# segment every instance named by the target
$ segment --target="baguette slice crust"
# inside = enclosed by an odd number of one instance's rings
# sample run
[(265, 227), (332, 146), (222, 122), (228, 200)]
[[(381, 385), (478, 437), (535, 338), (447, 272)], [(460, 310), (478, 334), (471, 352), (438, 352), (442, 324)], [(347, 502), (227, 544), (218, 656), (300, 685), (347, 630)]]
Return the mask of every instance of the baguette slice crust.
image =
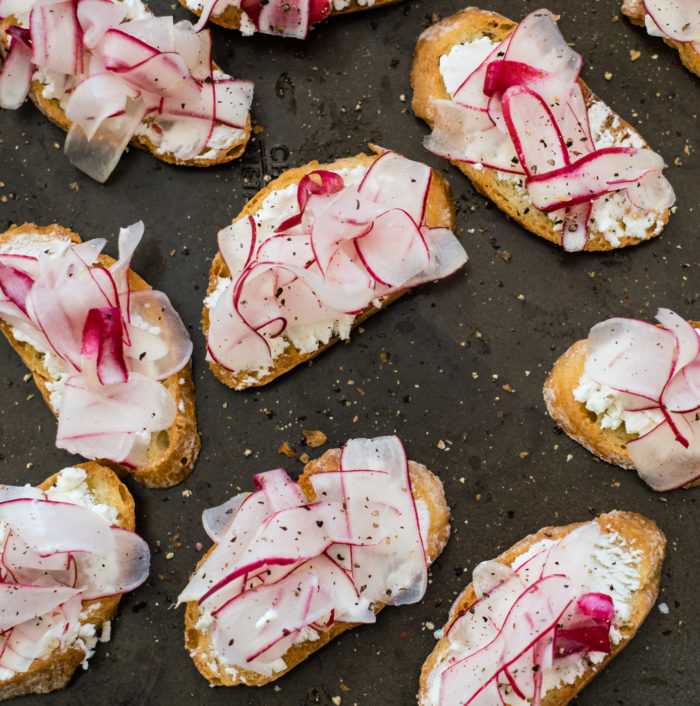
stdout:
[[(147, 463), (143, 468), (134, 469), (109, 461), (102, 462), (122, 476), (128, 472), (146, 486), (156, 488), (172, 487), (186, 478), (192, 471), (201, 446), (197, 428), (193, 380), (190, 362), (178, 372), (162, 381), (174, 400), (176, 408), (176, 417), (170, 428), (153, 434), (147, 453)], [(52, 378), (43, 361), (43, 355), (28, 343), (16, 339), (13, 334), (12, 327), (0, 318), (0, 329), (31, 372), (35, 383), (52, 412), (57, 416), (50, 403), (50, 393), (46, 384)], [(49, 241), (57, 239), (69, 240), (75, 243), (83, 242), (77, 234), (59, 225), (43, 226), (25, 224), (21, 226), (14, 226), (0, 236), (0, 245), (11, 244), (14, 239), (27, 235), (38, 235)], [(132, 290), (150, 289), (149, 284), (129, 269), (129, 283)], [(114, 263), (113, 258), (102, 254), (97, 261), (101, 265), (107, 267)]]
[[(276, 680), (340, 634), (361, 624), (337, 622), (325, 631), (319, 631), (319, 639), (309, 640), (294, 645), (282, 656), (287, 666), (285, 670), (266, 676), (237, 667), (235, 677), (225, 671), (227, 665), (221, 662), (212, 647), (210, 637), (197, 629), (196, 624), (201, 614), (197, 602), (187, 602), (185, 621), (185, 644), (198, 670), (214, 686), (235, 686), (239, 685), (260, 686)], [(442, 484), (438, 477), (421, 464), (409, 460), (409, 470), (414, 498), (425, 501), (430, 517), (430, 528), (427, 540), (426, 554), (429, 566), (443, 550), (450, 535), (450, 513), (445, 498)], [(309, 502), (315, 501), (315, 494), (309, 478), (313, 474), (339, 470), (341, 449), (330, 449), (319, 458), (311, 461), (305, 466), (303, 474), (299, 479), (299, 483)], [(196, 568), (200, 568), (216, 545), (214, 545), (200, 561)], [(386, 606), (379, 604), (376, 613)]]
[[(667, 45), (677, 50), (682, 63), (690, 71), (699, 76), (700, 76), (700, 57), (692, 48), (689, 43), (683, 42), (678, 42), (664, 37), (663, 40)], [(631, 23), (645, 28), (645, 15), (647, 14), (644, 5), (643, 0), (623, 0), (621, 11), (625, 15), (630, 19)]]
[[(576, 342), (556, 361), (543, 387), (544, 400), (549, 414), (565, 433), (589, 451), (603, 460), (626, 469), (636, 469), (625, 445), (639, 435), (625, 432), (624, 424), (615, 429), (601, 428), (599, 415), (587, 409), (584, 403), (576, 401), (573, 394), (584, 371), (587, 352), (587, 340), (583, 339)], [(698, 479), (683, 487), (691, 487), (700, 483)], [(695, 328), (700, 328), (700, 322), (690, 321)]]
[[(31, 693), (45, 693), (64, 688), (70, 680), (73, 674), (86, 657), (85, 651), (77, 645), (69, 645), (50, 657), (34, 661), (28, 670), (6, 680), (0, 681), (0, 701)], [(128, 489), (110, 469), (92, 461), (76, 465), (86, 471), (88, 487), (97, 502), (110, 505), (118, 511), (117, 526), (133, 531), (135, 527), (134, 501)], [(82, 611), (90, 613), (80, 623), (94, 625), (98, 635), (102, 628), (103, 624), (115, 618), (120, 595), (82, 602)], [(58, 474), (54, 474), (38, 486), (41, 490), (47, 490), (55, 484)]]
[[(212, 14), (208, 20), (222, 27), (229, 29), (240, 29), (243, 10), (235, 5), (229, 5), (219, 14)], [(375, 0), (374, 3), (366, 3), (362, 4), (356, 0), (350, 0), (349, 5), (341, 10), (337, 10), (332, 7), (328, 17), (353, 13), (386, 5), (395, 4), (402, 0)], [(189, 10), (198, 16), (201, 16), (201, 10), (193, 10), (185, 0), (180, 0), (181, 5)]]
[[(252, 126), (250, 115), (248, 115), (243, 138), (235, 142), (215, 150), (210, 150), (205, 147), (206, 152), (213, 151), (213, 155), (205, 159), (194, 158), (187, 160), (180, 159), (173, 152), (159, 152), (157, 147), (147, 136), (135, 134), (130, 141), (130, 145), (149, 152), (156, 158), (166, 163), (187, 166), (206, 167), (229, 162), (242, 155), (250, 137)], [(40, 111), (52, 122), (67, 133), (72, 124), (67, 117), (59, 99), (55, 98), (45, 98), (42, 93), (47, 84), (38, 79), (33, 79), (29, 88), (28, 96)], [(1, 35), (0, 49), (4, 55), (6, 48), (5, 44), (8, 40), (5, 30), (10, 26), (17, 23), (15, 17), (11, 16), (0, 21)], [(214, 62), (213, 68), (218, 71), (218, 67)]]
[[(661, 567), (666, 549), (666, 538), (654, 522), (637, 513), (618, 511), (613, 511), (594, 519), (605, 533), (616, 532), (643, 553), (638, 565), (640, 576), (640, 587), (636, 594), (629, 622), (621, 626), (622, 639), (611, 647), (611, 652), (599, 663), (591, 665), (571, 684), (566, 684), (550, 690), (542, 695), (541, 706), (563, 706), (576, 696), (582, 688), (622, 650), (637, 631), (655, 603), (659, 589)], [(496, 561), (509, 566), (533, 545), (544, 539), (558, 540), (585, 523), (575, 523), (570, 525), (544, 527), (536, 533), (526, 537), (497, 557)], [(424, 664), (421, 673), (418, 700), (420, 706), (438, 706), (427, 699), (427, 684), (429, 675), (449, 649), (450, 642), (448, 637), (442, 637)], [(450, 626), (476, 602), (476, 595), (471, 582), (453, 604), (443, 631), (447, 632)]]
[[(336, 336), (309, 353), (300, 353), (287, 338), (288, 345), (283, 353), (275, 358), (273, 367), (267, 372), (245, 370), (234, 372), (213, 361), (208, 362), (214, 375), (222, 382), (233, 389), (240, 390), (264, 385), (300, 364), (315, 357), (340, 339)], [(377, 154), (372, 156), (364, 154), (339, 159), (328, 164), (320, 164), (316, 161), (286, 171), (260, 191), (248, 202), (233, 222), (249, 216), (254, 216), (270, 193), (299, 183), (306, 174), (318, 170), (337, 171), (361, 166), (369, 168), (383, 150), (371, 146)], [(444, 226), (454, 231), (456, 224), (454, 203), (448, 181), (433, 169), (427, 202), (425, 221), (429, 227)], [(215, 290), (220, 278), (229, 277), (230, 273), (221, 253), (217, 252), (211, 265), (207, 297)], [(353, 329), (380, 310), (371, 305), (355, 317), (352, 325)], [(202, 314), (202, 325), (205, 338), (209, 331), (209, 309), (205, 304)], [(382, 309), (405, 294), (407, 289), (385, 297), (382, 302)]]
[[(454, 46), (486, 37), (495, 42), (501, 42), (517, 27), (516, 23), (499, 14), (474, 7), (468, 7), (426, 29), (420, 36), (415, 48), (411, 77), (411, 83), (414, 92), (412, 106), (414, 113), (433, 127), (434, 119), (433, 99), (450, 99), (439, 69), (440, 57), (450, 51)], [(451, 160), (452, 164), (465, 174), (479, 193), (490, 199), (504, 212), (531, 232), (560, 246), (562, 239), (562, 230), (554, 230), (555, 223), (545, 214), (523, 199), (514, 182), (498, 179), (499, 171), (485, 167), (477, 169), (471, 164)], [(635, 129), (621, 118), (612, 112), (604, 125), (606, 131), (617, 137), (632, 134), (643, 139)], [(615, 249), (602, 233), (589, 224), (589, 238), (584, 249), (588, 251), (606, 251)], [(600, 100), (579, 78), (587, 108)], [(625, 235), (620, 238), (620, 247), (639, 244), (645, 239)], [(665, 226), (671, 213), (667, 208), (659, 218)], [(648, 229), (648, 238), (658, 234), (661, 230), (656, 233)]]

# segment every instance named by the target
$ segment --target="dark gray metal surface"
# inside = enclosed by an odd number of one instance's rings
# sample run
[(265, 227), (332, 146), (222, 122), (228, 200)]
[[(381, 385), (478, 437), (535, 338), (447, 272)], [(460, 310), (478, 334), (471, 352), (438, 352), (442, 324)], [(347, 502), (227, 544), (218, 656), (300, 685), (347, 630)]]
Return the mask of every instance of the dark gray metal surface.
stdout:
[[(111, 642), (100, 646), (87, 673), (79, 673), (65, 692), (25, 698), (26, 704), (156, 704), (179, 703), (398, 705), (414, 703), (421, 664), (434, 645), (433, 627), (439, 627), (474, 566), (544, 525), (584, 520), (614, 508), (638, 511), (658, 521), (670, 540), (660, 597), (671, 609), (666, 616), (655, 609), (625, 652), (584, 690), (576, 703), (654, 706), (700, 704), (698, 579), (699, 489), (656, 495), (632, 473), (600, 462), (558, 430), (546, 414), (540, 389), (553, 360), (600, 319), (621, 314), (651, 319), (658, 306), (668, 306), (689, 319), (698, 316), (699, 133), (700, 80), (680, 67), (676, 53), (619, 17), (617, 0), (550, 3), (565, 36), (584, 56), (584, 77), (593, 90), (639, 129), (670, 165), (667, 173), (677, 192), (678, 208), (664, 234), (647, 244), (607, 254), (568, 254), (521, 229), (474, 192), (466, 177), (420, 147), (427, 127), (410, 112), (409, 72), (414, 41), (433, 12), (443, 18), (462, 7), (456, 0), (408, 2), (325, 22), (304, 43), (214, 30), (215, 58), (228, 73), (256, 81), (253, 120), (262, 130), (242, 161), (207, 170), (171, 167), (135, 150), (124, 157), (106, 186), (99, 185), (70, 167), (61, 151), (64, 136), (29, 103), (16, 112), (0, 112), (0, 229), (19, 222), (60, 223), (87, 237), (108, 237), (110, 254), (115, 254), (117, 228), (143, 218), (147, 233), (132, 265), (150, 284), (167, 292), (192, 332), (202, 454), (190, 480), (168, 491), (148, 490), (129, 480), (137, 502), (138, 528), (154, 550), (149, 582), (123, 599)], [(200, 555), (194, 544), (207, 541), (199, 520), (202, 510), (251, 485), (251, 474), (282, 465), (295, 475), (303, 465), (276, 452), (285, 440), (300, 454), (304, 452), (302, 429), (323, 429), (330, 448), (353, 436), (399, 433), (411, 457), (424, 462), (442, 478), (453, 514), (453, 537), (434, 566), (429, 590), (421, 604), (383, 611), (377, 623), (348, 632), (273, 685), (260, 689), (210, 689), (183, 649), (183, 610), (171, 607)], [(217, 229), (228, 223), (267, 176), (316, 158), (323, 161), (360, 152), (369, 139), (431, 164), (447, 174), (457, 203), (459, 228), (472, 261), (452, 279), (423, 288), (367, 322), (348, 345), (340, 345), (261, 390), (236, 393), (219, 384), (207, 370), (199, 319)], [(13, 351), (0, 344), (0, 481), (36, 483), (75, 459), (53, 447), (55, 423)], [(490, 7), (517, 20), (537, 5), (522, 0), (495, 0)], [(173, 3), (151, 2), (156, 13), (173, 12)], [(632, 63), (629, 50), (640, 50), (640, 58)]]

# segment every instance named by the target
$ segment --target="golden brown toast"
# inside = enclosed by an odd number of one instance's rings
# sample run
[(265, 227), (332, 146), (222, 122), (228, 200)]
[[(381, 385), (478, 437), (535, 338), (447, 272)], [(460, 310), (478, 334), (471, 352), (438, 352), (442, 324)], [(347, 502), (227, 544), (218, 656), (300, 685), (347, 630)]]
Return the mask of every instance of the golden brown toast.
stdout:
[[(213, 361), (209, 361), (210, 368), (216, 377), (226, 385), (237, 390), (264, 385), (303, 362), (315, 357), (340, 339), (334, 336), (325, 344), (308, 353), (300, 354), (289, 339), (286, 339), (287, 346), (283, 353), (275, 358), (273, 367), (269, 372), (263, 373), (247, 370), (235, 372), (229, 370)], [(298, 184), (306, 174), (318, 170), (336, 171), (361, 166), (369, 167), (379, 156), (360, 154), (354, 157), (342, 158), (328, 164), (320, 164), (316, 161), (286, 171), (260, 191), (249, 201), (233, 222), (256, 213), (268, 195), (274, 191), (281, 190), (293, 184)], [(454, 205), (449, 185), (442, 175), (433, 170), (426, 208), (426, 224), (431, 227), (443, 226), (454, 230), (456, 225)], [(231, 276), (221, 254), (217, 253), (211, 265), (207, 295), (209, 295), (216, 289), (219, 278)], [(353, 329), (379, 310), (371, 305), (354, 318)], [(208, 336), (209, 326), (209, 309), (205, 304), (202, 314), (203, 335)], [(382, 309), (404, 294), (405, 290), (383, 298)]]
[[(177, 410), (175, 420), (170, 428), (153, 434), (147, 454), (147, 465), (137, 469), (129, 468), (109, 461), (103, 462), (122, 475), (127, 472), (148, 487), (161, 488), (173, 486), (185, 479), (193, 469), (201, 445), (197, 430), (193, 380), (190, 362), (177, 373), (162, 381), (172, 396)], [(50, 375), (43, 362), (43, 355), (28, 343), (16, 339), (12, 332), (12, 327), (0, 318), (0, 329), (32, 373), (35, 382), (45, 401), (56, 415), (50, 403), (50, 393), (46, 385)], [(58, 225), (40, 227), (33, 224), (25, 224), (21, 226), (14, 226), (0, 236), (0, 243), (11, 243), (14, 238), (29, 234), (36, 234), (50, 241), (56, 239), (69, 240), (76, 243), (82, 242), (78, 235)], [(144, 280), (130, 270), (129, 281), (132, 290), (141, 290), (150, 288)], [(100, 255), (98, 263), (106, 267), (114, 263), (113, 259), (106, 255)]]
[[(27, 671), (0, 682), (0, 701), (31, 693), (44, 693), (64, 688), (68, 683), (76, 670), (85, 659), (86, 654), (82, 647), (74, 644), (66, 647), (50, 657), (34, 661)], [(87, 484), (96, 502), (110, 505), (118, 510), (118, 526), (133, 531), (135, 527), (134, 501), (128, 489), (110, 469), (95, 462), (88, 462), (75, 466), (87, 471)], [(121, 595), (82, 602), (83, 612), (90, 612), (80, 622), (93, 624), (98, 634), (103, 630), (103, 626), (116, 616), (117, 607)], [(39, 485), (42, 490), (48, 490), (56, 481), (58, 474), (54, 474)]]
[[(226, 665), (221, 663), (211, 644), (211, 638), (195, 628), (201, 612), (196, 601), (187, 602), (185, 622), (185, 645), (200, 673), (214, 685), (234, 686), (244, 684), (251, 686), (261, 686), (277, 679), (337, 636), (359, 624), (336, 622), (326, 631), (319, 631), (319, 638), (293, 645), (283, 656), (286, 666), (285, 670), (266, 676), (236, 666), (235, 677), (225, 671)], [(414, 498), (425, 501), (430, 515), (430, 528), (427, 542), (426, 555), (430, 565), (441, 552), (449, 539), (449, 509), (446, 503), (441, 481), (422, 464), (409, 461), (409, 470)], [(305, 466), (303, 475), (299, 479), (299, 484), (310, 503), (316, 498), (309, 478), (312, 474), (339, 470), (341, 449), (330, 449), (319, 458), (311, 461)], [(214, 545), (196, 566), (198, 570), (217, 545)], [(385, 606), (380, 603), (375, 612), (379, 612)]]
[[(654, 522), (636, 513), (613, 511), (594, 519), (604, 532), (615, 532), (622, 536), (630, 546), (642, 553), (637, 565), (640, 576), (640, 588), (636, 591), (633, 607), (629, 621), (619, 627), (623, 638), (616, 644), (611, 644), (611, 651), (601, 662), (588, 665), (583, 672), (573, 683), (565, 684), (550, 690), (542, 695), (542, 706), (564, 706), (602, 669), (622, 650), (637, 631), (654, 604), (658, 595), (661, 569), (666, 547), (666, 538)], [(533, 545), (545, 538), (556, 541), (585, 523), (576, 523), (566, 526), (546, 527), (526, 537), (497, 557), (496, 561), (509, 566)], [(443, 635), (422, 667), (418, 700), (420, 706), (437, 706), (427, 697), (427, 684), (430, 673), (447, 655), (450, 644), (449, 637)], [(476, 595), (471, 582), (451, 607), (443, 632), (447, 632), (452, 623), (476, 602)]]
[[(448, 53), (453, 46), (485, 37), (495, 42), (504, 40), (515, 28), (517, 24), (497, 13), (469, 7), (431, 26), (421, 34), (415, 48), (411, 77), (411, 83), (414, 91), (412, 106), (416, 115), (426, 121), (432, 129), (434, 122), (432, 99), (449, 99), (439, 68), (440, 57)], [(451, 161), (454, 165), (468, 177), (477, 191), (492, 200), (504, 212), (531, 232), (561, 246), (562, 230), (555, 230), (555, 222), (523, 198), (522, 192), (514, 182), (506, 179), (499, 179), (499, 171), (485, 167), (478, 169), (473, 165), (463, 162)], [(584, 249), (588, 251), (603, 251), (615, 249), (593, 222), (589, 222), (589, 238)], [(607, 131), (619, 137), (631, 134), (642, 138), (633, 127), (612, 112), (604, 126)], [(600, 100), (583, 82), (579, 80), (587, 107)], [(642, 242), (642, 238), (623, 235), (619, 247), (624, 247)], [(657, 218), (665, 224), (668, 220), (669, 213), (668, 208)], [(646, 229), (649, 236), (656, 235), (651, 229)]]
[[(627, 469), (635, 469), (626, 446), (627, 442), (639, 435), (626, 433), (623, 423), (617, 429), (601, 428), (599, 415), (587, 409), (584, 403), (576, 401), (572, 392), (577, 388), (584, 369), (587, 351), (587, 340), (580, 340), (571, 346), (555, 363), (544, 385), (543, 394), (549, 414), (566, 433), (585, 448), (603, 460)], [(684, 487), (691, 487), (700, 483), (699, 479)], [(700, 328), (700, 322), (690, 321), (695, 328)]]

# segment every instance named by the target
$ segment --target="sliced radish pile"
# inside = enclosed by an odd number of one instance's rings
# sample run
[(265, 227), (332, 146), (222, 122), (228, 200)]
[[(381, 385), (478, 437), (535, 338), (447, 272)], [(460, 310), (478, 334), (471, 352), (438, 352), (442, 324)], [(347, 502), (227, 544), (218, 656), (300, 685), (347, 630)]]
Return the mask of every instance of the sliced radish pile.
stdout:
[(58, 417), (57, 446), (90, 458), (103, 458), (136, 466), (143, 465), (150, 434), (169, 427), (177, 415), (173, 398), (160, 382), (183, 368), (191, 356), (192, 344), (183, 324), (164, 293), (152, 290), (131, 291), (128, 279), (129, 266), (133, 252), (143, 234), (143, 223), (138, 223), (120, 231), (118, 261), (108, 268), (94, 265), (105, 243), (102, 239), (70, 246), (61, 256), (41, 255), (37, 258), (0, 254), (0, 316), (39, 348), (58, 357), (56, 365), (65, 378)]
[(524, 702), (539, 704), (542, 698), (543, 672), (565, 657), (595, 652), (610, 653), (610, 632), (614, 619), (613, 599), (607, 594), (584, 592), (588, 557), (601, 531), (596, 523), (588, 523), (512, 568), (495, 561), (484, 562), (474, 571), (474, 585), (477, 601), (451, 624), (446, 634), (454, 648), (450, 651), (440, 677), (439, 706), (487, 705), (505, 703), (504, 695), (512, 691)]
[(19, 673), (27, 670), (35, 659), (64, 648), (65, 635), (76, 630), (80, 621), (82, 602), (124, 593), (136, 588), (146, 580), (149, 571), (150, 553), (147, 543), (133, 532), (109, 525), (100, 515), (80, 505), (48, 500), (43, 492), (35, 488), (3, 486), (0, 503), (0, 518), (4, 531), (0, 554), (0, 667)]
[(297, 188), (298, 212), (282, 222), (272, 237), (260, 239), (253, 217), (243, 218), (219, 233), (219, 247), (233, 280), (211, 311), (207, 348), (211, 359), (232, 371), (265, 368), (272, 364), (269, 339), (283, 334), (288, 325), (296, 326), (327, 322), (364, 310), (371, 302), (410, 287), (450, 275), (467, 261), (467, 255), (453, 234), (446, 228), (429, 228), (424, 220), (431, 177), (430, 168), (387, 151), (372, 164), (359, 186), (345, 186), (341, 175), (326, 171), (313, 172), (302, 179)]
[(422, 537), (404, 449), (397, 437), (348, 440), (341, 455), (339, 470), (309, 476), (317, 499), (309, 503), (299, 486), (281, 469), (255, 476), (256, 492), (240, 495), (203, 514), (206, 530), (218, 543), (180, 595), (179, 602), (198, 601), (200, 610), (214, 617), (211, 635), (214, 648), (223, 661), (267, 675), (279, 670), (274, 663), (297, 640), (304, 629), (325, 630), (335, 622), (374, 622), (378, 603), (399, 605), (419, 601), (427, 587), (426, 537)]
[(700, 408), (700, 336), (695, 328), (671, 310), (660, 308), (656, 316), (663, 328), (633, 319), (613, 318), (595, 325), (589, 334), (585, 367), (585, 374), (596, 383), (610, 387), (618, 392), (621, 404), (626, 411), (660, 410), (665, 420), (644, 435), (626, 443), (630, 457), (643, 480), (657, 491), (670, 490), (688, 484), (700, 476), (700, 420), (697, 413)]
[(650, 150), (633, 148), (596, 149), (592, 138), (585, 101), (578, 79), (583, 59), (566, 44), (556, 25), (553, 15), (548, 10), (537, 10), (526, 17), (509, 36), (495, 47), (477, 69), (467, 76), (449, 100), (433, 100), (434, 128), (423, 144), (431, 151), (452, 160), (481, 165), (503, 172), (523, 175), (533, 204), (545, 213), (564, 208), (562, 246), (569, 251), (583, 250), (588, 240), (588, 223), (593, 199), (625, 188), (633, 205), (641, 209), (662, 211), (672, 205), (675, 199), (672, 188), (661, 174), (664, 160)]
[[(329, 15), (332, 9), (330, 0), (238, 0), (238, 2), (227, 3), (223, 9), (232, 5), (240, 7), (249, 22), (253, 24), (257, 32), (274, 35), (302, 39), (306, 37), (311, 26), (316, 24)], [(194, 26), (197, 31), (204, 26), (211, 16), (217, 3), (221, 7), (217, 0), (205, 0), (198, 23)]]
[(252, 83), (215, 75), (211, 57), (211, 39), (209, 31), (196, 32), (186, 20), (173, 25), (172, 17), (150, 17), (126, 22), (127, 5), (117, 0), (36, 0), (15, 8), (12, 0), (0, 0), (0, 14), (12, 14), (13, 9), (29, 13), (29, 30), (13, 26), (5, 31), (11, 36), (8, 55), (0, 73), (0, 107), (19, 108), (27, 94), (34, 69), (48, 70), (59, 84), (69, 78), (75, 84), (63, 109), (72, 124), (66, 143), (66, 152), (73, 163), (98, 181), (105, 182), (143, 118), (157, 118), (166, 126), (187, 127), (187, 140), (175, 154), (182, 162), (194, 158), (204, 150), (216, 124), (241, 130), (245, 128), (252, 99)]

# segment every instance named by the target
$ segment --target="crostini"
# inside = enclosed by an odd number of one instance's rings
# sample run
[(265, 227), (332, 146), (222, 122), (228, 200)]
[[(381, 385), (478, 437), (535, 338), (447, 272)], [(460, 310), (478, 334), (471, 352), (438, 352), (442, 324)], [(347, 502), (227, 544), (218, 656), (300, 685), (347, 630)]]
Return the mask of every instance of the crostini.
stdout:
[(455, 226), (453, 201), (446, 180), (428, 167), (390, 151), (376, 156), (361, 154), (323, 165), (314, 162), (285, 172), (261, 191), (247, 204), (231, 225), (218, 233), (219, 251), (213, 261), (203, 312), (203, 327), (207, 340), (209, 365), (218, 379), (234, 389), (263, 385), (302, 362), (312, 358), (339, 339), (348, 339), (352, 328), (414, 286), (450, 275), (467, 262), (467, 255), (452, 232)]
[(241, 155), (252, 131), (249, 113), (254, 85), (250, 81), (237, 80), (219, 70), (211, 58), (211, 37), (208, 30), (196, 32), (188, 21), (174, 23), (172, 17), (154, 17), (141, 0), (92, 0), (44, 2), (37, 0), (0, 0), (0, 17), (4, 17), (0, 39), (6, 55), (0, 75), (0, 108), (18, 108), (28, 96), (48, 118), (68, 133), (64, 148), (70, 162), (96, 180), (103, 183), (114, 169), (128, 143), (143, 148), (164, 162), (192, 166), (208, 166), (229, 161)]
[(519, 25), (498, 14), (469, 7), (425, 30), (417, 42), (412, 70), (413, 111), (434, 129), (424, 142), (427, 149), (451, 160), (472, 182), (475, 188), (528, 230), (570, 251), (608, 250), (636, 244), (661, 233), (675, 199), (672, 187), (661, 173), (665, 160), (650, 149), (640, 135), (604, 104), (578, 79), (583, 59), (567, 45), (548, 9), (532, 12)]
[(440, 480), (422, 465), (406, 459), (402, 444), (396, 437), (355, 439), (307, 464), (298, 482), (293, 482), (282, 468), (255, 476), (256, 492), (240, 494), (219, 507), (205, 511), (202, 523), (215, 545), (199, 563), (196, 572), (179, 597), (179, 602), (187, 602), (185, 644), (199, 672), (214, 685), (261, 685), (277, 679), (341, 633), (359, 624), (375, 622), (377, 613), (388, 604), (401, 605), (420, 601), (426, 588), (428, 567), (443, 550), (449, 536), (449, 514)]
[(700, 0), (624, 0), (622, 4), (622, 13), (628, 17), (633, 24), (645, 27), (649, 35), (663, 38), (665, 43), (677, 50), (682, 62), (687, 69), (700, 77)]
[(565, 706), (635, 635), (657, 598), (666, 539), (654, 522), (634, 513), (617, 511), (602, 515), (591, 522), (544, 528), (524, 539), (492, 561), (480, 563), (473, 572), (473, 581), (454, 602), (442, 636), (422, 668), (418, 701), (420, 706), (506, 705), (511, 706)]
[(295, 0), (291, 3), (287, 0), (180, 0), (181, 4), (201, 17), (195, 27), (200, 28), (208, 21), (229, 29), (239, 29), (244, 36), (250, 36), (257, 32), (279, 36), (304, 39), (312, 26), (330, 16), (352, 13), (362, 10), (395, 3), (401, 0)]
[(686, 321), (669, 309), (659, 309), (657, 316), (660, 326), (629, 318), (612, 318), (595, 325), (586, 340), (577, 341), (556, 362), (544, 386), (544, 398), (550, 415), (571, 438), (605, 461), (625, 468), (636, 469), (643, 480), (655, 490), (663, 491), (696, 485), (700, 480), (700, 323)]
[(200, 446), (196, 423), (194, 395), (190, 358), (193, 347), (183, 323), (164, 294), (151, 288), (129, 268), (131, 257), (143, 234), (142, 222), (120, 231), (118, 262), (101, 253), (104, 239), (82, 242), (77, 234), (57, 225), (41, 227), (29, 223), (0, 234), (0, 328), (30, 370), (40, 392), (58, 420), (56, 446), (88, 458), (101, 459), (117, 470), (127, 471), (148, 487), (169, 487), (182, 481), (192, 471)]
[(134, 502), (128, 490), (111, 470), (93, 461), (74, 467), (66, 468), (43, 482), (38, 488), (0, 485), (0, 520), (2, 543), (0, 558), (2, 597), (0, 601), (0, 700), (31, 693), (44, 693), (65, 687), (80, 664), (86, 667), (98, 641), (107, 642), (121, 595), (138, 587), (148, 577), (150, 556), (147, 543), (133, 531), (135, 525)]

